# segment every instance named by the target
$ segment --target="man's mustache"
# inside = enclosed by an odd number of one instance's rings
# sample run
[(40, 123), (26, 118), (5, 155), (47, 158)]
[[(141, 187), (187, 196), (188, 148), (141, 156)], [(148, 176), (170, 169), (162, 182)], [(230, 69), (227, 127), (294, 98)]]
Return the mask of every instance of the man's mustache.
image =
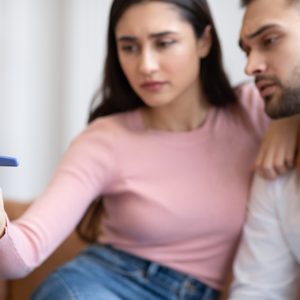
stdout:
[(272, 83), (281, 87), (282, 87), (282, 83), (281, 82), (277, 77), (273, 76), (261, 75), (257, 75), (255, 78), (255, 84), (259, 83), (261, 81), (267, 81), (272, 82)]

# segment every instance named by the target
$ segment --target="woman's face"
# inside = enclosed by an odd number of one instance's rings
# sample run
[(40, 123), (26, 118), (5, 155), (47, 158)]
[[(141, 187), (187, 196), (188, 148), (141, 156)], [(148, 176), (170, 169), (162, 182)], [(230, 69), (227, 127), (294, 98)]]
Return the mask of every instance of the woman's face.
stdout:
[(175, 102), (194, 99), (199, 102), (200, 87), (199, 82), (200, 59), (208, 55), (210, 47), (211, 41), (209, 28), (206, 29), (202, 38), (197, 40), (191, 24), (183, 20), (179, 12), (177, 7), (171, 4), (156, 1), (137, 4), (129, 7), (122, 16), (117, 24), (115, 32), (119, 60), (124, 73), (133, 89), (144, 102), (148, 106), (154, 108), (168, 105)]

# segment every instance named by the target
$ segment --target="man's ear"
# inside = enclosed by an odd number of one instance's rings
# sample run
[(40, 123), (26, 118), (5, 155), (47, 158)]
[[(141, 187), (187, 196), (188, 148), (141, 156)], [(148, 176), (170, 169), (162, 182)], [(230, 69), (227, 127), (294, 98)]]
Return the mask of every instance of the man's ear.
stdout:
[(212, 30), (210, 25), (207, 25), (204, 30), (202, 35), (201, 38), (198, 39), (198, 45), (199, 57), (200, 59), (203, 58), (207, 57), (209, 55), (212, 44), (212, 34), (211, 32)]

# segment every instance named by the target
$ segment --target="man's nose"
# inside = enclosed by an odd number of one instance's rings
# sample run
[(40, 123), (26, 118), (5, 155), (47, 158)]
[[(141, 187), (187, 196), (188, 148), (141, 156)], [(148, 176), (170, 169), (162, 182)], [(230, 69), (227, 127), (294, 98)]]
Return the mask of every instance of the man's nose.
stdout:
[(250, 52), (247, 59), (247, 63), (245, 69), (245, 73), (250, 76), (256, 75), (265, 72), (265, 71), (267, 67), (266, 62), (264, 56), (259, 53), (252, 51), (254, 52)]

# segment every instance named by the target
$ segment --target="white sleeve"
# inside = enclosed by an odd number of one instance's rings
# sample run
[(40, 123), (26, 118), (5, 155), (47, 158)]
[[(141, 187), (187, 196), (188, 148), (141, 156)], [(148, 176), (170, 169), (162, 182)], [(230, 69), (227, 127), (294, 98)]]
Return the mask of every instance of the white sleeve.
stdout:
[(254, 180), (252, 188), (247, 221), (245, 226), (243, 235), (234, 264), (234, 279), (231, 288), (229, 300), (292, 300), (296, 299), (298, 282), (298, 266), (289, 248), (284, 235), (282, 225), (278, 216), (277, 205), (277, 201), (286, 201), (288, 206), (288, 199), (282, 197), (282, 194), (276, 192), (280, 187), (281, 183), (280, 179), (272, 182), (268, 181), (257, 176)]

